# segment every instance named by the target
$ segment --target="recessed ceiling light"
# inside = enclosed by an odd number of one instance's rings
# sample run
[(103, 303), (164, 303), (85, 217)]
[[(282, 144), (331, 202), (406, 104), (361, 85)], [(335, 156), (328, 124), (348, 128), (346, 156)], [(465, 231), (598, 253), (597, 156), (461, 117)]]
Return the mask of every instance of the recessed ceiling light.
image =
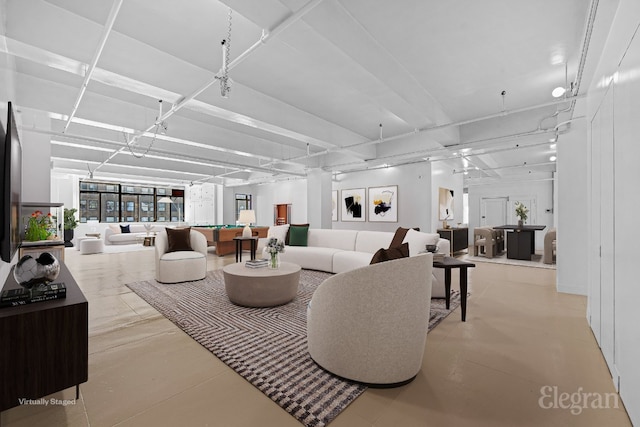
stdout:
[(556, 156), (552, 156), (548, 159), (553, 162), (554, 160), (555, 162), (557, 158)]
[(464, 175), (468, 175), (468, 171), (466, 169), (464, 172)]
[(553, 143), (551, 144), (550, 145), (550, 149), (554, 150), (556, 149), (556, 145), (557, 144)]
[(556, 87), (552, 92), (552, 96), (556, 98), (560, 97), (564, 95), (566, 91), (566, 89), (562, 87)]

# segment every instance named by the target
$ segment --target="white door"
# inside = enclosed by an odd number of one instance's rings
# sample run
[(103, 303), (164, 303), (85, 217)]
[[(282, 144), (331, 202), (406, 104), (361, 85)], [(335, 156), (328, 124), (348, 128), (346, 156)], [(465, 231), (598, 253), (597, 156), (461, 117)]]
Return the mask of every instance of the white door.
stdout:
[(601, 202), (600, 188), (601, 174), (600, 167), (601, 145), (601, 127), (600, 123), (601, 119), (600, 111), (598, 111), (591, 122), (591, 140), (589, 141), (590, 149), (588, 153), (589, 157), (588, 161), (591, 171), (590, 175), (591, 179), (589, 183), (589, 198), (588, 204), (590, 209), (588, 225), (591, 236), (587, 250), (588, 261), (587, 265), (588, 271), (589, 298), (588, 303), (588, 318), (595, 337), (599, 345), (601, 344), (601, 277), (600, 258), (601, 210), (600, 206)]
[(601, 106), (600, 160), (601, 165), (600, 172), (600, 238), (601, 242), (600, 271), (601, 325), (600, 332), (601, 337), (600, 344), (603, 353), (611, 372), (615, 372), (615, 344), (614, 340), (615, 292), (614, 260), (615, 256), (614, 239), (614, 173), (615, 169), (614, 160), (614, 146), (613, 103), (614, 92), (611, 84)]
[(491, 198), (481, 198), (480, 205), (481, 210), (480, 221), (480, 226), (483, 227), (490, 226), (488, 227), (503, 225), (507, 224), (507, 211), (508, 197), (493, 197)]

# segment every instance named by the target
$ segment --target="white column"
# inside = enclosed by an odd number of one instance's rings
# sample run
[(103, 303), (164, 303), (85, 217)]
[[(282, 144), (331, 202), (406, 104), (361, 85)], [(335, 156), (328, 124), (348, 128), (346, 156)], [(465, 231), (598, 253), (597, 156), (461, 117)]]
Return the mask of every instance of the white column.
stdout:
[(331, 212), (332, 214), (331, 195), (332, 186), (331, 177), (331, 173), (318, 169), (314, 169), (307, 174), (307, 219), (311, 228), (319, 228), (328, 229), (332, 228)]

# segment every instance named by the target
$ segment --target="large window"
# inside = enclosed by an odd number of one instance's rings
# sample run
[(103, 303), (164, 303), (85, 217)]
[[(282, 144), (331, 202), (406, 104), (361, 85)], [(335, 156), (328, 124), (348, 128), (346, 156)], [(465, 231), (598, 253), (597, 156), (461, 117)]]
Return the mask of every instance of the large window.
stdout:
[[(91, 181), (80, 181), (80, 222), (85, 223), (89, 220), (97, 220), (108, 223), (127, 222), (147, 222), (180, 221), (184, 203), (184, 189), (146, 186), (142, 185), (111, 183)], [(163, 197), (170, 197), (173, 203), (156, 203)]]

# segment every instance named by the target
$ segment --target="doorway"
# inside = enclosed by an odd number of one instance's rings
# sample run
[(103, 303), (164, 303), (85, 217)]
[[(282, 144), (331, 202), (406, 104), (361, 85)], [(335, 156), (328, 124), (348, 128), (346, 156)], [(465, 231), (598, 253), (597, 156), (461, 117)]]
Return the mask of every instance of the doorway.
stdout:
[(274, 206), (274, 224), (279, 225), (290, 224), (291, 212), (291, 204), (278, 204)]

